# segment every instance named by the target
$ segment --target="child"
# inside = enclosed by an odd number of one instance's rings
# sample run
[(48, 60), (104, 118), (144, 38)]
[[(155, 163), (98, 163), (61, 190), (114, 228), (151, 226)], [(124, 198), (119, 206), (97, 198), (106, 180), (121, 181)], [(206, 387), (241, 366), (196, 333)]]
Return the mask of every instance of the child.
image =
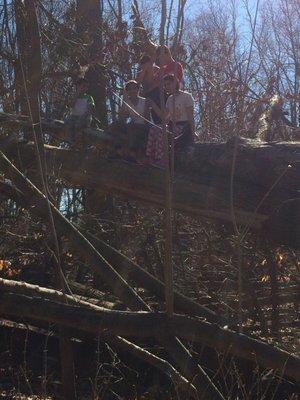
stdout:
[[(154, 64), (150, 56), (145, 54), (140, 61), (140, 66), (141, 68), (137, 76), (137, 82), (142, 84), (143, 88), (143, 93), (146, 98), (154, 102), (159, 109), (160, 107), (160, 90), (159, 86), (160, 82), (159, 74), (160, 68)], [(152, 120), (156, 124), (160, 124), (161, 120), (159, 116), (152, 107), (150, 112)]]
[(72, 109), (70, 116), (65, 121), (66, 125), (71, 137), (71, 143), (74, 145), (82, 136), (82, 131), (91, 125), (92, 117), (95, 105), (94, 100), (92, 96), (88, 94), (88, 81), (84, 78), (80, 78), (76, 83), (76, 97)]
[[(164, 90), (163, 83), (164, 85), (163, 79), (165, 75), (174, 74), (180, 84), (183, 78), (183, 68), (181, 64), (173, 59), (170, 49), (166, 45), (162, 45), (157, 47), (156, 51), (157, 63), (160, 66), (154, 68), (152, 63), (147, 62), (147, 66), (141, 69), (140, 75), (146, 82), (151, 81), (151, 86), (145, 94), (145, 97), (151, 99), (156, 105), (159, 109), (161, 106), (161, 102), (166, 102), (168, 95)], [(153, 122), (158, 125), (161, 123), (161, 119), (159, 115), (156, 111), (152, 110), (151, 114)], [(152, 64), (152, 70), (150, 69)], [(141, 78), (138, 76), (139, 80)]]
[[(166, 116), (166, 120), (169, 121), (168, 128), (173, 133), (174, 139), (174, 150), (191, 150), (194, 143), (195, 132), (194, 111), (194, 100), (190, 94), (179, 89), (179, 83), (177, 79), (174, 75), (168, 75), (163, 78), (165, 92), (170, 95), (167, 99), (165, 108)], [(165, 168), (165, 146), (162, 128), (154, 127), (150, 129), (146, 152), (151, 164), (155, 166)]]
[(137, 83), (138, 83), (142, 84), (144, 97), (147, 97), (147, 94), (153, 89), (158, 86), (159, 82), (158, 81), (158, 77), (159, 67), (155, 65), (154, 64), (150, 56), (148, 55), (143, 55), (140, 60), (140, 69), (137, 75)]
[(179, 83), (175, 75), (166, 75), (164, 78), (164, 85), (166, 92), (170, 94), (166, 103), (166, 111), (168, 115), (170, 129), (174, 134), (174, 139), (175, 149), (185, 149), (188, 147), (193, 145), (195, 140), (195, 132), (194, 109), (194, 99), (190, 93), (180, 90)]
[(148, 126), (147, 119), (149, 119), (149, 104), (147, 100), (139, 95), (139, 85), (134, 79), (125, 83), (125, 92), (122, 105), (120, 110), (119, 117), (121, 123), (130, 117), (130, 122), (126, 124), (125, 140), (128, 153), (127, 157), (133, 160), (141, 160), (145, 155), (145, 149), (148, 133)]
[(157, 62), (160, 68), (159, 75), (161, 80), (162, 79), (167, 75), (173, 74), (176, 78), (180, 85), (183, 79), (183, 69), (182, 64), (173, 59), (170, 49), (165, 45), (161, 45), (156, 49)]

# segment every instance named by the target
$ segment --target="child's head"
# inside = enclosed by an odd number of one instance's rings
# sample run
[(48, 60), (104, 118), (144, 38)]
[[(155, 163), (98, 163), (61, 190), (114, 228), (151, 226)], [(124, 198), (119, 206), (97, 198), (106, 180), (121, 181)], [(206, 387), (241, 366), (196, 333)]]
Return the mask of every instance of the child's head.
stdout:
[(80, 78), (76, 81), (76, 85), (77, 91), (82, 92), (83, 92), (87, 91), (88, 87), (88, 80), (85, 78)]
[(125, 91), (128, 95), (128, 96), (132, 98), (138, 96), (139, 90), (139, 84), (134, 80), (129, 80), (125, 85)]
[(179, 88), (179, 82), (177, 78), (176, 78), (174, 74), (167, 74), (169, 75), (165, 75), (163, 79), (164, 83), (164, 87), (166, 91), (167, 92), (172, 94), (173, 93), (178, 92)]
[(165, 45), (161, 45), (157, 47), (156, 52), (156, 56), (158, 61), (158, 65), (161, 66), (163, 66), (172, 60), (172, 55), (170, 49)]

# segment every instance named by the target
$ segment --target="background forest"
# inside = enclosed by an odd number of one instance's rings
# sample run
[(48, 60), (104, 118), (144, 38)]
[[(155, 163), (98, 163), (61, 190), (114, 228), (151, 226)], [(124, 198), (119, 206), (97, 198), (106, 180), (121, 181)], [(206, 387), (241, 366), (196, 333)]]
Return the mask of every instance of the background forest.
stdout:
[[(184, 86), (195, 98), (195, 116), (199, 142), (222, 143), (235, 136), (254, 138), (259, 130), (260, 118), (273, 95), (279, 95), (295, 133), (300, 124), (300, 0), (231, 0), (227, 1), (151, 0), (12, 0), (0, 0), (0, 146), (1, 150), (0, 259), (1, 315), (0, 324), (0, 398), (129, 399), (222, 399), (297, 400), (299, 395), (299, 329), (299, 287), (300, 275), (299, 252), (287, 246), (274, 244), (265, 237), (235, 225), (216, 223), (174, 211), (172, 222), (174, 289), (186, 296), (174, 312), (192, 316), (203, 336), (200, 342), (184, 332), (182, 347), (175, 338), (166, 335), (160, 319), (141, 322), (135, 318), (134, 311), (153, 311), (160, 317), (165, 308), (164, 291), (156, 281), (164, 281), (165, 251), (165, 212), (160, 208), (77, 185), (68, 185), (58, 173), (52, 175), (43, 144), (57, 145), (58, 141), (48, 129), (40, 130), (40, 120), (65, 120), (74, 94), (74, 83), (78, 77), (87, 77), (96, 105), (93, 127), (103, 129), (116, 120), (125, 82), (136, 77), (139, 62), (149, 39), (156, 44), (168, 44), (176, 60), (184, 66)], [(99, 306), (112, 311), (128, 311), (132, 327), (121, 328), (122, 316), (115, 316), (115, 328), (101, 335), (92, 323)], [(4, 154), (11, 137), (21, 139), (33, 128), (38, 157), (21, 157), (18, 149), (9, 161)], [(30, 115), (31, 125), (22, 127), (13, 123), (16, 114)], [(36, 192), (12, 164), (11, 160), (44, 194)], [(179, 315), (173, 329), (189, 330)], [(120, 283), (108, 269), (119, 265)], [(91, 152), (99, 158), (107, 156), (105, 151), (92, 148)], [(265, 342), (248, 343), (242, 333)], [(153, 330), (156, 325), (162, 329), (149, 337), (144, 332)], [(251, 354), (252, 344), (257, 351), (257, 361)], [(101, 275), (94, 264), (109, 271)], [(30, 284), (57, 290), (38, 289)], [(76, 153), (69, 157), (80, 158), (82, 154)], [(144, 269), (138, 273), (137, 265)]]

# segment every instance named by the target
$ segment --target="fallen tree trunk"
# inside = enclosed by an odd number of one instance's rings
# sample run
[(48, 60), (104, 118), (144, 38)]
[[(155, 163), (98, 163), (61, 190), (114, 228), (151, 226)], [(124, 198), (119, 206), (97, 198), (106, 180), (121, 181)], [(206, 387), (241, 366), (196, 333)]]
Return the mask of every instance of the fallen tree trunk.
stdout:
[[(300, 248), (300, 235), (295, 235), (295, 221), (298, 217), (296, 210), (300, 202), (298, 198), (300, 165), (300, 143), (265, 143), (241, 139), (237, 144), (200, 144), (196, 146), (192, 156), (179, 159), (173, 185), (173, 209), (197, 216), (231, 223), (234, 221), (238, 224), (264, 232), (264, 236), (276, 240), (277, 243), (289, 244)], [(155, 206), (164, 207), (164, 172), (157, 168), (133, 164), (118, 160), (111, 160), (100, 158), (92, 152), (75, 152), (46, 145), (46, 153), (48, 170), (66, 185), (72, 187), (77, 186), (109, 193)], [(20, 160), (29, 168), (34, 155), (30, 145), (20, 145), (6, 152), (11, 159)], [(231, 169), (235, 152), (236, 154), (234, 171)], [(233, 172), (233, 185), (230, 184)]]
[[(51, 146), (45, 146), (47, 159), (48, 171), (64, 182), (65, 186), (78, 186), (113, 194), (161, 207), (164, 207), (164, 174), (160, 169), (147, 166), (138, 165), (118, 160), (110, 160), (99, 158), (94, 154), (79, 153)], [(173, 187), (173, 208), (178, 211), (213, 219), (230, 222), (232, 218), (230, 214), (230, 208), (227, 200), (223, 198), (225, 193), (214, 191), (214, 187), (206, 184), (196, 183), (179, 176), (175, 181)], [(26, 166), (29, 171), (31, 167), (35, 168), (34, 161), (33, 146), (20, 143), (16, 146), (11, 145), (9, 150), (4, 149), (9, 158), (16, 162)], [(259, 229), (267, 219), (268, 215), (249, 212), (236, 208), (235, 213), (238, 223)], [(228, 205), (221, 204), (225, 201)]]
[(1, 314), (26, 318), (32, 318), (38, 320), (61, 324), (73, 329), (84, 331), (94, 334), (99, 334), (139, 338), (162, 337), (167, 339), (170, 334), (175, 335), (183, 339), (194, 342), (198, 342), (214, 348), (222, 353), (226, 353), (253, 361), (266, 368), (278, 370), (284, 375), (296, 380), (300, 380), (300, 358), (263, 342), (232, 331), (220, 328), (215, 325), (195, 319), (175, 314), (173, 318), (166, 318), (165, 313), (154, 313), (142, 312), (138, 313), (107, 310), (101, 307), (77, 301), (77, 305), (61, 303), (54, 300), (60, 298), (60, 294), (54, 290), (42, 288), (31, 285), (11, 281), (1, 280), (0, 309)]
[[(241, 190), (248, 192), (251, 188), (251, 198), (241, 198), (244, 202), (242, 209), (249, 208), (251, 212), (258, 204), (257, 200), (261, 200), (261, 191), (265, 195), (289, 164), (292, 168), (285, 174), (283, 179), (276, 185), (277, 201), (282, 196), (287, 199), (283, 192), (287, 189), (289, 194), (295, 193), (299, 186), (296, 179), (300, 158), (300, 142), (263, 142), (259, 140), (240, 138), (236, 137), (225, 143), (206, 143), (196, 144), (193, 154), (184, 154), (177, 159), (176, 167), (178, 174), (177, 178), (181, 177), (191, 183), (196, 183), (218, 188), (225, 184), (226, 193), (228, 193), (228, 178), (231, 173), (233, 154), (236, 153), (236, 168), (234, 172), (235, 182), (234, 186), (237, 192)], [(85, 157), (74, 157), (74, 152), (70, 151), (71, 157), (67, 156), (68, 151), (49, 146), (46, 151), (56, 152), (56, 162), (65, 163), (65, 169), (70, 169), (72, 162), (80, 166), (79, 161), (83, 161), (83, 166), (95, 164), (95, 157), (92, 153)], [(11, 126), (12, 130), (17, 126), (32, 126), (29, 116), (4, 113), (0, 113), (0, 124), (4, 126)], [(104, 146), (113, 142), (112, 136), (104, 131), (90, 128), (85, 131), (88, 141), (92, 144), (94, 139)], [(42, 118), (41, 123), (45, 133), (64, 131), (66, 126), (63, 121)], [(260, 208), (268, 210), (272, 201), (273, 194)], [(95, 172), (91, 169), (86, 169), (87, 175), (91, 175), (91, 181)], [(25, 152), (30, 152), (29, 147), (23, 147)], [(236, 193), (236, 200), (239, 201), (239, 194)], [(143, 168), (135, 167), (142, 173)], [(123, 190), (127, 191), (126, 182)], [(86, 184), (90, 183), (86, 176)], [(31, 159), (31, 154), (26, 155)], [(126, 176), (126, 171), (122, 175)], [(153, 202), (150, 197), (149, 202)]]

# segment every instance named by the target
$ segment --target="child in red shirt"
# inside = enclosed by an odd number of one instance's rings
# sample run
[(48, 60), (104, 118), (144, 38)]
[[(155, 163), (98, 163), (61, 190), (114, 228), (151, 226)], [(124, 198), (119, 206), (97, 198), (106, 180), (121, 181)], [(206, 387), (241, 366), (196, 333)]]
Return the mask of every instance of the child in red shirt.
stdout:
[(159, 76), (160, 74), (160, 79), (163, 79), (165, 75), (170, 75), (170, 74), (174, 75), (179, 83), (182, 81), (183, 77), (183, 68), (181, 64), (181, 63), (175, 61), (172, 56), (170, 50), (166, 45), (162, 45), (157, 48), (156, 52), (159, 68), (160, 66)]

